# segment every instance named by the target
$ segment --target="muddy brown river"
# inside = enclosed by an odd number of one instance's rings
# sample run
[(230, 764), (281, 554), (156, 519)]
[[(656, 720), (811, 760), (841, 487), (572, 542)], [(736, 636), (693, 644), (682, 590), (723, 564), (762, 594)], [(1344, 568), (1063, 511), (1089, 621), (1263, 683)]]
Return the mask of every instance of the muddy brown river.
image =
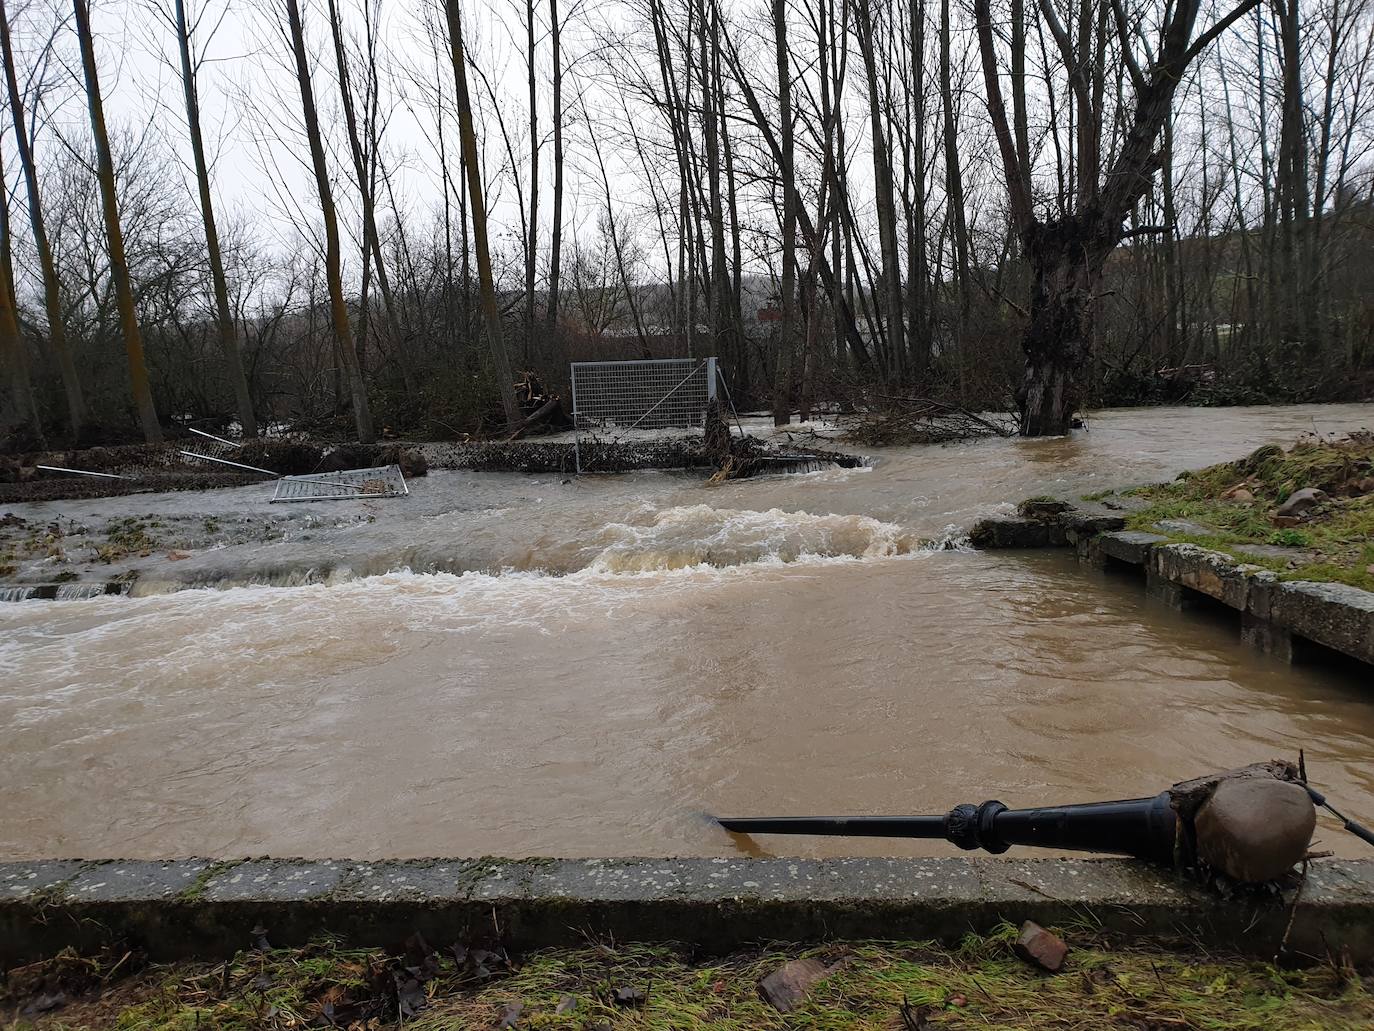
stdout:
[[(139, 597), (0, 605), (0, 858), (293, 855), (366, 858), (483, 855), (949, 854), (945, 844), (868, 839), (735, 839), (705, 821), (703, 811), (768, 814), (937, 812), (993, 797), (1014, 806), (1152, 794), (1179, 778), (1305, 749), (1312, 777), (1355, 818), (1374, 819), (1374, 685), (1348, 671), (1286, 666), (1243, 647), (1233, 623), (1173, 612), (1148, 602), (1140, 585), (1081, 568), (1063, 553), (985, 553), (931, 547), (1024, 496), (1154, 481), (1314, 429), (1329, 432), (1374, 425), (1374, 405), (1236, 409), (1149, 409), (1100, 413), (1074, 438), (875, 450), (872, 469), (784, 476), (706, 487), (697, 476), (656, 474), (580, 478), (440, 472), (414, 482), (410, 499), (300, 506), (277, 543), (224, 545), (175, 564), (152, 559)], [(269, 519), (266, 489), (246, 489), (10, 507), (23, 517), (91, 519), (151, 512), (218, 519)], [(1353, 855), (1360, 843), (1323, 819), (1320, 846)], [(210, 587), (162, 594), (172, 576)]]

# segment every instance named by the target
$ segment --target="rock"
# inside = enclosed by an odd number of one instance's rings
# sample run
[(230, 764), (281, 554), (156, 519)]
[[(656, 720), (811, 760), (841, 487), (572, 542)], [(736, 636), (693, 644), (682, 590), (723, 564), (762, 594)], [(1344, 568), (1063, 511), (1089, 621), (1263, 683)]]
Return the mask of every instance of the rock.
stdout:
[(981, 549), (1039, 548), (1065, 544), (1062, 528), (1036, 519), (1012, 518), (990, 518), (981, 521), (970, 531), (970, 540), (974, 547)]
[(497, 1025), (498, 1029), (508, 1029), (516, 1027), (523, 1009), (523, 1003), (516, 1002), (505, 1006)]
[(1222, 780), (1196, 814), (1194, 821), (1199, 858), (1237, 881), (1256, 883), (1272, 880), (1292, 869), (1306, 854), (1316, 823), (1315, 808), (1305, 789), (1296, 783), (1260, 778)]
[(1065, 501), (1049, 498), (1033, 498), (1020, 502), (1017, 508), (1018, 515), (1025, 518), (1043, 518), (1058, 515), (1070, 510), (1072, 506)]
[(1250, 503), (1254, 501), (1254, 494), (1243, 485), (1238, 485), (1224, 494), (1223, 498), (1238, 503)]
[(413, 449), (401, 451), (398, 464), (407, 478), (414, 478), (427, 476), (428, 466), (427, 460), (422, 452)]
[(1289, 528), (1300, 525), (1304, 520), (1298, 516), (1291, 516), (1271, 515), (1270, 520), (1271, 524), (1280, 528)]
[(1322, 490), (1315, 488), (1305, 488), (1292, 493), (1283, 504), (1276, 509), (1274, 514), (1275, 518), (1301, 516), (1309, 512), (1327, 499), (1327, 494)]
[(427, 476), (428, 466), (427, 460), (423, 453), (415, 449), (403, 449), (398, 446), (389, 446), (381, 449), (377, 462), (384, 465), (394, 464), (399, 466), (404, 476), (409, 479)]
[(825, 977), (830, 971), (826, 965), (815, 959), (808, 958), (790, 961), (767, 975), (759, 982), (758, 989), (760, 996), (779, 1012), (790, 1013), (800, 1005), (810, 987), (817, 981)]
[(1057, 973), (1062, 967), (1068, 952), (1068, 947), (1059, 937), (1032, 921), (1027, 920), (1023, 925), (1014, 950), (1019, 957), (1051, 973)]
[(632, 987), (620, 987), (613, 992), (613, 1000), (616, 1006), (638, 1008), (643, 1007), (647, 1000), (647, 995), (643, 990)]
[(555, 1009), (556, 1015), (563, 1015), (576, 1009), (577, 1001), (573, 996), (565, 994), (560, 999)]

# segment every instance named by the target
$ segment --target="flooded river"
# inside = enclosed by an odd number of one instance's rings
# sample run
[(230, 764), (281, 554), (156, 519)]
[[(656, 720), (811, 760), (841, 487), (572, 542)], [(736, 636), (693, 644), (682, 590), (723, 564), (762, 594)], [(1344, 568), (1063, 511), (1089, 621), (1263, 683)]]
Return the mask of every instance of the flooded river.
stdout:
[[(217, 856), (726, 855), (757, 847), (797, 855), (950, 853), (943, 843), (802, 838), (738, 841), (704, 821), (701, 813), (933, 812), (995, 796), (1011, 806), (1151, 794), (1179, 778), (1305, 749), (1313, 779), (1356, 818), (1374, 819), (1374, 695), (1350, 673), (1285, 666), (1241, 646), (1235, 627), (1151, 605), (1138, 585), (1081, 568), (1063, 553), (982, 554), (933, 546), (1026, 495), (1100, 489), (1163, 478), (1314, 429), (1326, 432), (1374, 425), (1374, 405), (1213, 410), (1162, 409), (1104, 412), (1073, 438), (879, 450), (873, 467), (704, 486), (699, 476), (651, 474), (579, 478), (439, 472), (413, 483), (410, 499), (267, 508), (265, 488), (11, 507), (26, 518), (102, 519), (153, 512), (216, 521), (276, 521), (274, 544), (228, 544), (175, 563), (150, 558), (144, 584), (176, 579), (217, 589), (142, 588), (143, 597), (0, 605), (0, 858)], [(1358, 842), (1322, 821), (1321, 846), (1354, 855)]]

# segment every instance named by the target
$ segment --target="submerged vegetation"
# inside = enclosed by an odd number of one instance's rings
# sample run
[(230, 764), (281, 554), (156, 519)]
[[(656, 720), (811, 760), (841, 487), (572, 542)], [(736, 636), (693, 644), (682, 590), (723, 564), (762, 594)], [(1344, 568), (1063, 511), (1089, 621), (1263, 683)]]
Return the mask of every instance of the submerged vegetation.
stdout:
[[(6, 1031), (111, 1028), (132, 1031), (213, 1028), (225, 1031), (314, 1027), (369, 1028), (404, 1026), (419, 1031), (478, 1028), (805, 1029), (955, 1028), (964, 1027), (1095, 1029), (1101, 1028), (1328, 1029), (1367, 1027), (1374, 1023), (1374, 1002), (1354, 971), (1339, 960), (1297, 971), (1237, 958), (1127, 947), (1079, 939), (1062, 973), (1049, 976), (1013, 956), (1016, 928), (1006, 925), (987, 936), (970, 936), (956, 949), (920, 943), (837, 943), (811, 948), (771, 948), (704, 960), (665, 946), (601, 946), (543, 951), (513, 962), (504, 952), (454, 947), (435, 952), (413, 938), (401, 956), (319, 942), (305, 948), (248, 950), (223, 963), (183, 963), (139, 968), (130, 954), (117, 950), (93, 961), (68, 954), (12, 972), (0, 986), (0, 1024)], [(759, 996), (759, 980), (798, 956), (814, 958), (828, 967), (793, 1013), (779, 1013)]]
[(1227, 552), (1243, 561), (1273, 569), (1284, 579), (1335, 581), (1374, 590), (1374, 434), (1362, 432), (1338, 439), (1307, 437), (1288, 449), (1266, 444), (1245, 458), (1184, 474), (1172, 483), (1136, 488), (1128, 496), (1146, 505), (1130, 515), (1128, 526)]

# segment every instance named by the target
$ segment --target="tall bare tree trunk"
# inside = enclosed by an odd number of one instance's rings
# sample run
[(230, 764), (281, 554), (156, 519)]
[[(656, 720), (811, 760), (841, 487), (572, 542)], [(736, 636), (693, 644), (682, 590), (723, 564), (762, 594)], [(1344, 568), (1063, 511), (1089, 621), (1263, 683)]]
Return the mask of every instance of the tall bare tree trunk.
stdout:
[(15, 144), (26, 185), (29, 219), (42, 277), (45, 309), (48, 322), (48, 343), (61, 377), (73, 442), (79, 445), (86, 429), (88, 414), (81, 382), (66, 336), (65, 322), (62, 310), (60, 283), (46, 229), (39, 181), (17, 76), (16, 66), (4, 0), (0, 0), (0, 42), (12, 119), (15, 130)]
[(535, 309), (535, 290), (537, 258), (539, 188), (539, 155), (540, 149), (536, 68), (535, 13), (535, 0), (525, 0), (527, 39), (527, 78), (529, 105), (530, 177), (530, 194), (528, 232), (525, 244), (525, 360), (527, 365), (531, 358), (536, 320)]
[(1311, 211), (1307, 138), (1301, 57), (1302, 32), (1299, 0), (1272, 0), (1278, 17), (1279, 51), (1282, 69), (1282, 115), (1276, 189), (1279, 211), (1280, 264), (1283, 295), (1281, 308), (1286, 316), (1282, 329), (1289, 340), (1301, 341), (1310, 356), (1316, 354), (1322, 342), (1316, 313), (1308, 237)]
[(335, 343), (347, 377), (357, 434), (361, 443), (375, 442), (375, 433), (365, 385), (354, 344), (347, 305), (342, 283), (341, 250), (336, 214), (313, 92), (298, 0), (285, 0), (304, 122), (326, 235), (325, 270), (330, 299), (331, 321)]
[(553, 150), (554, 174), (548, 293), (546, 309), (546, 338), (553, 342), (557, 331), (561, 262), (561, 241), (563, 216), (564, 164), (561, 34), (557, 0), (549, 0), (552, 60)]
[(795, 318), (796, 251), (795, 244), (798, 205), (794, 175), (794, 138), (792, 118), (791, 87), (786, 20), (787, 12), (786, 0), (772, 0), (772, 9), (779, 96), (779, 130), (781, 150), (779, 170), (783, 193), (781, 299), (781, 316), (774, 383), (773, 412), (775, 427), (789, 424), (792, 404), (792, 386), (793, 330)]
[(83, 0), (73, 0), (76, 27), (79, 39), (92, 132), (97, 155), (97, 175), (101, 194), (112, 279), (128, 361), (132, 392), (145, 442), (160, 443), (162, 435), (150, 388), (120, 222), (112, 156), (105, 121), (87, 2)]
[(946, 192), (955, 259), (955, 281), (957, 285), (958, 305), (956, 333), (960, 341), (958, 359), (963, 368), (962, 337), (970, 302), (968, 232), (966, 222), (966, 213), (952, 82), (950, 5), (949, 0), (941, 0), (941, 16), (939, 36), (940, 54), (940, 83), (942, 103)]
[(729, 339), (731, 323), (731, 287), (726, 256), (723, 199), (721, 176), (722, 165), (718, 131), (720, 115), (717, 105), (718, 93), (713, 83), (719, 64), (719, 11), (715, 0), (710, 0), (709, 18), (707, 0), (700, 0), (699, 20), (700, 68), (702, 99), (702, 120), (707, 171), (711, 252), (708, 301), (712, 324), (712, 355), (718, 354)]
[(486, 206), (481, 177), (480, 161), (465, 67), (465, 53), (458, 0), (446, 0), (445, 6), (450, 36), (463, 163), (467, 181), (473, 233), (473, 242), (478, 269), (480, 296), (486, 333), (500, 387), (504, 411), (508, 425), (514, 427), (521, 419), (514, 389), (514, 382), (498, 309), (489, 246)]
[(236, 404), (243, 435), (250, 438), (258, 437), (258, 428), (238, 343), (237, 331), (232, 314), (213, 205), (208, 169), (203, 140), (196, 76), (190, 49), (190, 32), (183, 0), (175, 0), (174, 13), (188, 126), (216, 308), (216, 323), (230, 381), (235, 393)]
[(883, 99), (879, 89), (874, 24), (869, 0), (854, 0), (857, 36), (865, 70), (869, 94), (877, 221), (881, 261), (881, 284), (891, 365), (890, 372), (900, 377), (904, 370), (903, 295), (897, 245), (895, 200), (895, 188), (889, 144), (883, 128)]
[[(374, 146), (365, 153), (359, 130), (344, 39), (342, 22), (335, 0), (328, 0), (328, 12), (348, 144), (363, 217), (364, 250), (370, 253), (385, 311), (388, 342), (407, 395), (414, 396), (416, 389), (387, 263), (382, 254), (376, 216), (376, 191), (375, 178), (369, 171), (369, 161), (375, 163), (377, 155)], [(364, 333), (360, 326), (359, 337)], [(358, 360), (361, 371), (362, 359)], [(360, 311), (360, 320), (365, 317)]]
[[(11, 245), (11, 229), (7, 191), (0, 191), (0, 365), (8, 374), (14, 413), (20, 424), (28, 427), (32, 442), (40, 448), (46, 447), (41, 418), (35, 401), (25, 347), (18, 322)], [(2, 168), (0, 168), (0, 185), (5, 182)]]
[(925, 226), (927, 199), (926, 175), (927, 153), (925, 139), (926, 117), (925, 82), (925, 23), (924, 4), (919, 0), (908, 0), (909, 29), (911, 54), (911, 82), (909, 86), (912, 106), (910, 123), (911, 155), (910, 165), (911, 193), (907, 221), (908, 270), (907, 275), (907, 317), (912, 370), (917, 377), (925, 375), (931, 359), (931, 350), (928, 257)]

